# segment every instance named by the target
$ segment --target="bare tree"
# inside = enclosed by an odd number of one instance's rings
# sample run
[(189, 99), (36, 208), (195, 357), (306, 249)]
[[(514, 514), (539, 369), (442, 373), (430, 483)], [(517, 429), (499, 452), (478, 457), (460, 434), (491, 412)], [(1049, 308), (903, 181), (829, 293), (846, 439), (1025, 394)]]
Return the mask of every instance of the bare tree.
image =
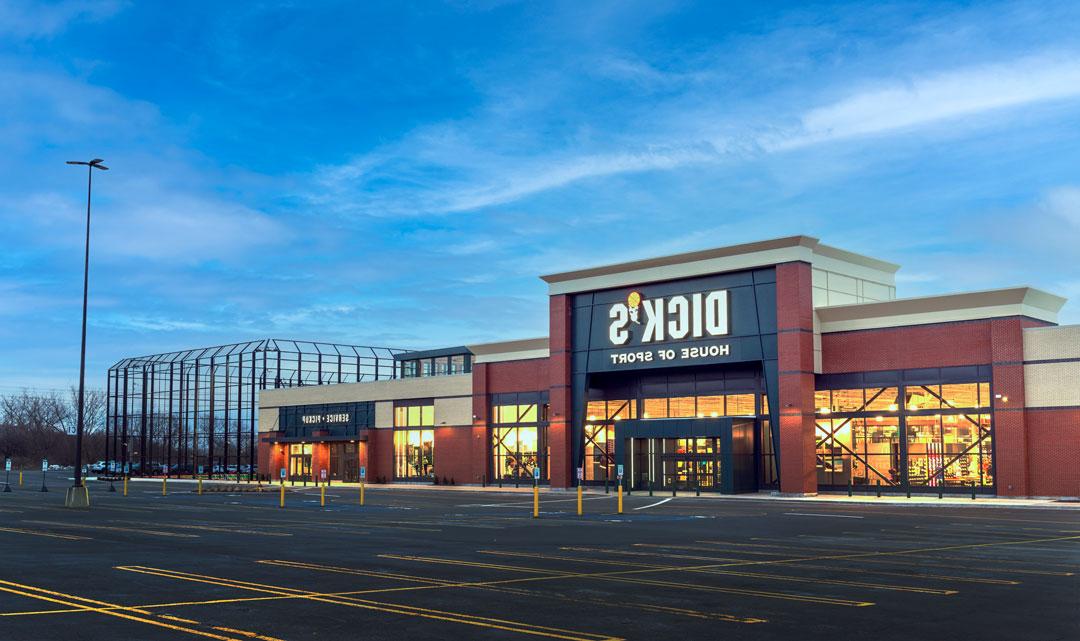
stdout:
[[(14, 459), (19, 465), (36, 465), (39, 460), (45, 458), (54, 463), (67, 465), (74, 463), (74, 436), (77, 418), (77, 390), (73, 388), (69, 394), (33, 392), (25, 389), (20, 393), (0, 397), (0, 455)], [(87, 390), (84, 408), (85, 418), (84, 446), (87, 461), (93, 461), (103, 456), (106, 401), (104, 393), (99, 390)]]

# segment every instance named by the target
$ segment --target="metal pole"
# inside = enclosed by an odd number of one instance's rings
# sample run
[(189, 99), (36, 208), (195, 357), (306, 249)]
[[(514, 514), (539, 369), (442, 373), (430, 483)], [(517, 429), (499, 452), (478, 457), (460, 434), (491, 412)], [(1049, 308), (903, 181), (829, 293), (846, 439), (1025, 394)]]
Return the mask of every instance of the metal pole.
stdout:
[(93, 165), (88, 165), (88, 181), (86, 227), (84, 265), (84, 278), (81, 337), (79, 388), (77, 406), (76, 444), (74, 478), (74, 487), (82, 486), (82, 442), (85, 420), (84, 411), (85, 369), (88, 284), (91, 210), (91, 200)]

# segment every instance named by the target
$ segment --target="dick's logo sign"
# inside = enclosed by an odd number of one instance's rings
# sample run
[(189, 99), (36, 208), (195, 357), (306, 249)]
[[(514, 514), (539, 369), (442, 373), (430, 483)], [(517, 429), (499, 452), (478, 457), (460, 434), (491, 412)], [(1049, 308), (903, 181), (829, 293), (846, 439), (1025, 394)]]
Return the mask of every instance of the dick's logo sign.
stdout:
[(625, 303), (613, 304), (609, 311), (609, 340), (614, 345), (625, 345), (630, 341), (632, 325), (641, 325), (641, 344), (649, 343), (697, 338), (726, 336), (730, 333), (729, 322), (728, 290), (716, 290), (711, 292), (646, 299), (637, 291), (630, 292)]

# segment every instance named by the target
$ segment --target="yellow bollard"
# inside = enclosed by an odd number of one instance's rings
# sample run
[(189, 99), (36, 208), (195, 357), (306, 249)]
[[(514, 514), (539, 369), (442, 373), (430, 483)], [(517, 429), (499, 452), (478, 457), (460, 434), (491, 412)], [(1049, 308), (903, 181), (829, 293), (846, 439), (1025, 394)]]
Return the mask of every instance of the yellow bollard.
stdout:
[(279, 507), (284, 509), (285, 505), (285, 487), (283, 482), (280, 486), (280, 492)]
[(23, 473), (21, 469), (19, 472), (19, 486), (22, 486), (23, 484)]
[(365, 484), (363, 480), (360, 483), (360, 506), (364, 506), (365, 500)]
[(325, 485), (324, 485), (320, 487), (321, 492), (320, 495), (320, 505), (321, 507), (325, 507)]
[(577, 489), (577, 515), (583, 515), (582, 500), (582, 493), (583, 489), (580, 480)]
[(166, 496), (167, 494), (167, 479), (163, 477), (162, 482), (162, 496)]
[(539, 518), (539, 492), (538, 485), (534, 484), (533, 501), (533, 518)]
[(128, 477), (126, 476), (124, 477), (123, 486), (123, 496), (127, 497), (128, 491)]
[(197, 493), (198, 495), (202, 495), (202, 479), (200, 478), (198, 479), (197, 480)]
[(621, 515), (623, 512), (623, 498), (622, 483), (620, 482), (617, 488), (617, 513)]

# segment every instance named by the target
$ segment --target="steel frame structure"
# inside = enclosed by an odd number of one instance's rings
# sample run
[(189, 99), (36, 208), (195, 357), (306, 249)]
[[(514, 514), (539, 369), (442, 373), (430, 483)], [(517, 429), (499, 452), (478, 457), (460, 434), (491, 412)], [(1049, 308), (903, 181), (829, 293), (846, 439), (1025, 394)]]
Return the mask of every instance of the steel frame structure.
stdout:
[(192, 476), (245, 476), (252, 481), (256, 472), (259, 390), (304, 386), (394, 379), (397, 372), (394, 356), (407, 350), (268, 338), (239, 343), (122, 359), (108, 369), (107, 378), (106, 459), (109, 470), (139, 475)]

